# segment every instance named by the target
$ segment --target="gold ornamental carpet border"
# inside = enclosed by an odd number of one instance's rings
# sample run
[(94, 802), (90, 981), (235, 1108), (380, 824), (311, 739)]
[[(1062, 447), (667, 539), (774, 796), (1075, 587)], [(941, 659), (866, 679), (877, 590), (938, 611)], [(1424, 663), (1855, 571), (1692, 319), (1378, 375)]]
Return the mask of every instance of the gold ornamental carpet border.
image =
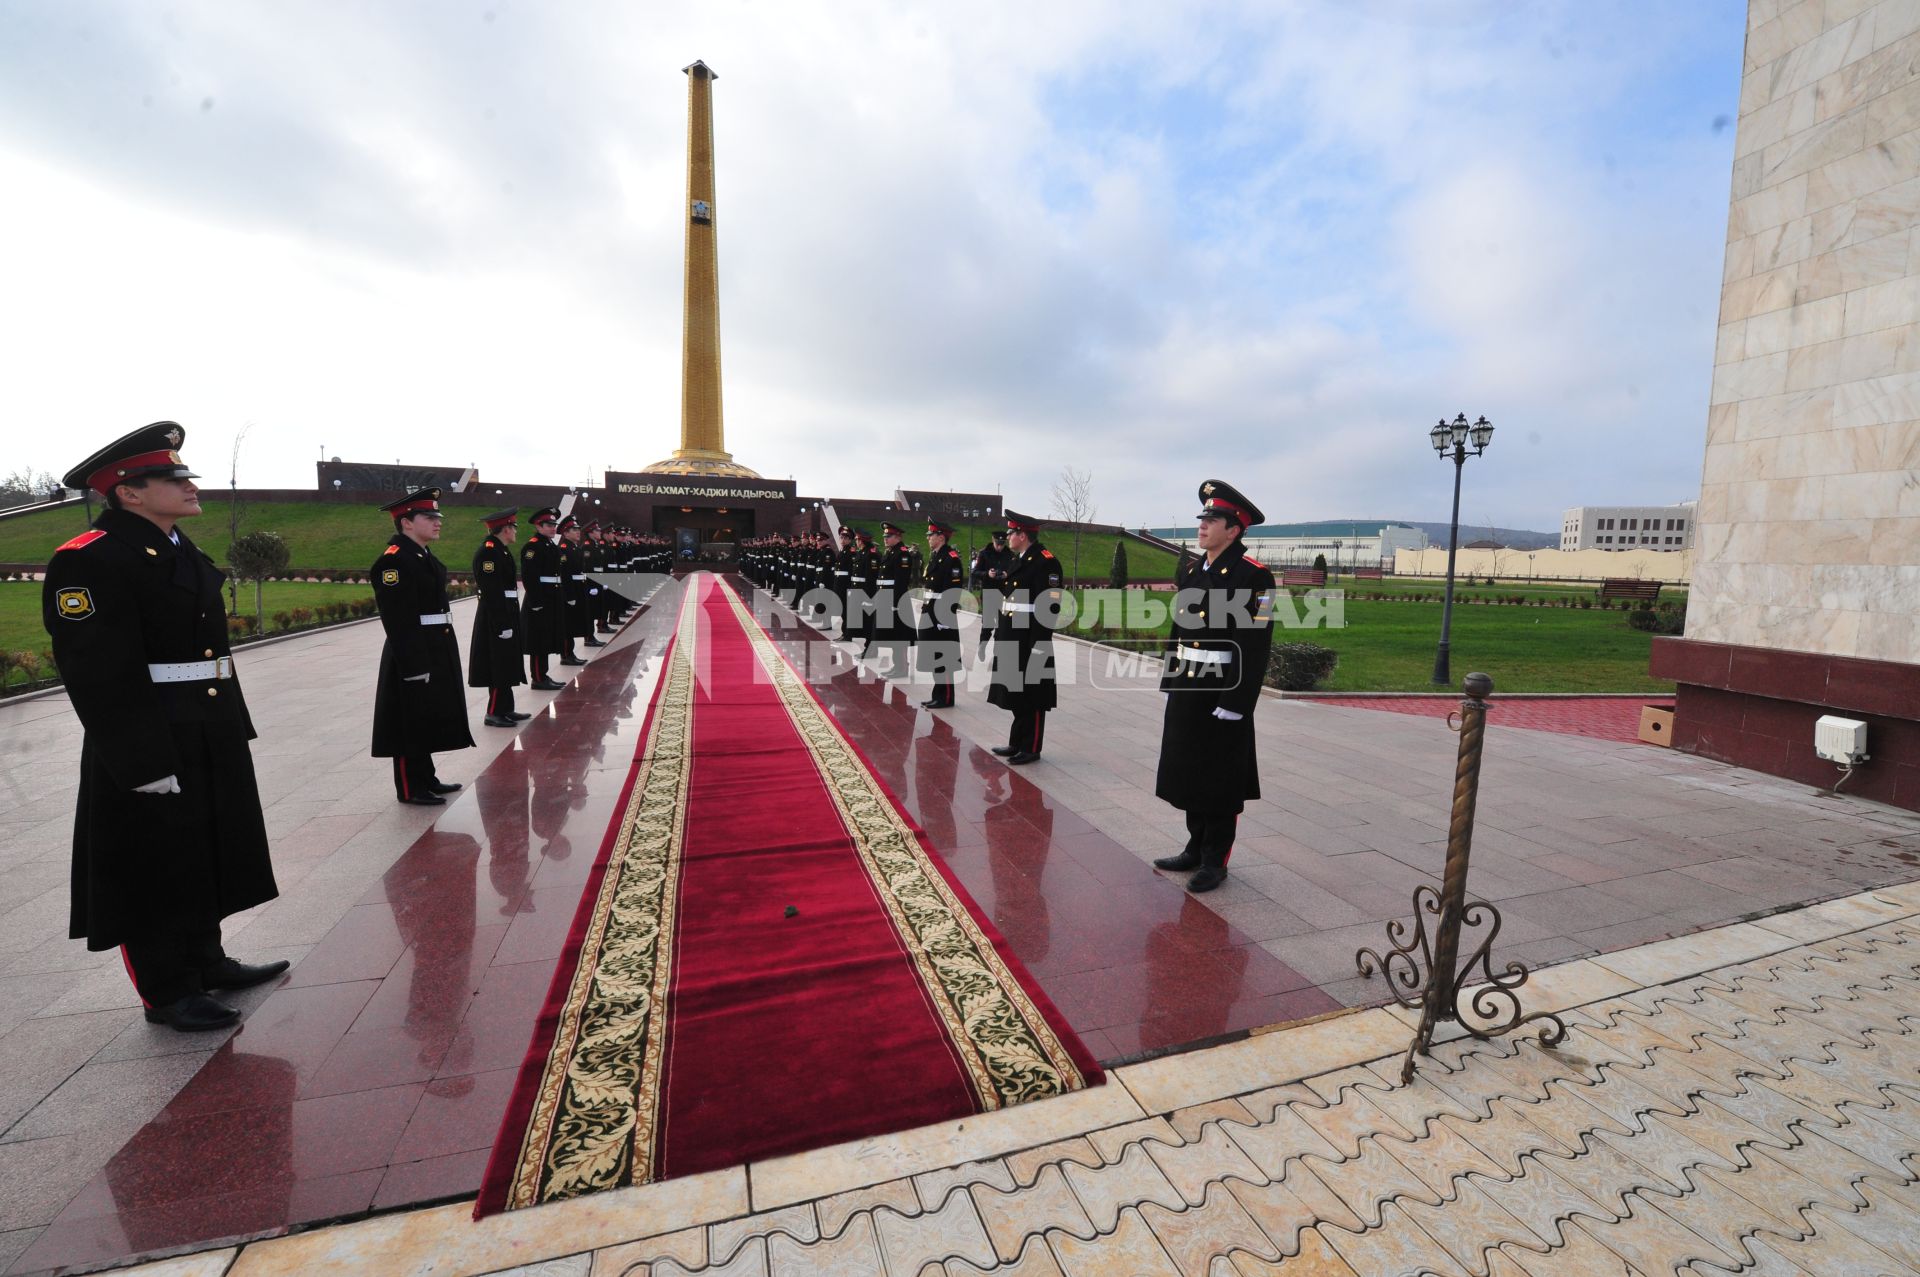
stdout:
[(1084, 1088), (1098, 1069), (1083, 1070), (1045, 1014), (922, 843), (919, 834), (839, 727), (726, 581), (719, 583), (799, 736), (810, 753), (878, 898), (882, 901), (934, 1004), (955, 1055), (963, 1064), (981, 1112)]
[(698, 687), (703, 621), (719, 619), (703, 606), (703, 595), (718, 588), (811, 759), (900, 942), (980, 1112), (1097, 1085), (1104, 1077), (1082, 1044), (1054, 1026), (1065, 1023), (935, 862), (915, 829), (842, 731), (725, 582), (703, 575), (690, 579), (624, 803), (617, 809), (598, 882), (590, 882), (485, 1177), (476, 1215), (658, 1179), (657, 1138), (663, 1118), (662, 1067), (671, 1031), (674, 925), (685, 849), (685, 816), (693, 765), (693, 719)]

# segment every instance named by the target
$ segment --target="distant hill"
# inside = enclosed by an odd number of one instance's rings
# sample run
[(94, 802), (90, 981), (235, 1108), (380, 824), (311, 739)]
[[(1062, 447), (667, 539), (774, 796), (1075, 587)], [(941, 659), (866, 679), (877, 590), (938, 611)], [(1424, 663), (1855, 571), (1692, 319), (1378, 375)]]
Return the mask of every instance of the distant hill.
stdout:
[[(1496, 540), (1511, 548), (1520, 550), (1558, 548), (1561, 534), (1495, 527), (1491, 530), (1483, 525), (1473, 525), (1463, 521), (1460, 528), (1461, 545), (1477, 540), (1488, 539)], [(1444, 548), (1448, 543), (1449, 524), (1404, 521), (1426, 532), (1433, 546)]]

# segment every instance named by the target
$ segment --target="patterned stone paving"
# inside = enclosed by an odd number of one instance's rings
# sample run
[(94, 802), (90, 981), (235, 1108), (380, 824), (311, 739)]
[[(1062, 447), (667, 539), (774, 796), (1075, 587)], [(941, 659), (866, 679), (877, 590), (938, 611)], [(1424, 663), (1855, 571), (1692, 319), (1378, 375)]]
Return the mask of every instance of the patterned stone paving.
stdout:
[[(1496, 1277), (1920, 1274), (1920, 883), (1784, 915), (1778, 932), (1737, 926), (1620, 955), (1642, 980), (1537, 982), (1535, 998), (1563, 1008), (1570, 1037), (1554, 1052), (1529, 1037), (1443, 1040), (1404, 1086), (1397, 1056), (1378, 1056), (1386, 1011), (1366, 1011), (1240, 1043), (1117, 1070), (1106, 1088), (969, 1122), (1003, 1121), (995, 1156), (962, 1158), (968, 1124), (903, 1134), (898, 1145), (855, 1146), (470, 1222), (462, 1206), (392, 1216), (178, 1260), (149, 1271), (180, 1277), (351, 1270), (523, 1277), (774, 1277), (807, 1273), (1033, 1277), (1395, 1277), (1400, 1274)], [(1131, 1119), (1045, 1125), (1045, 1110), (1084, 1115), (1100, 1093), (1136, 1102)], [(1209, 1097), (1156, 1112), (1156, 1094)], [(792, 1184), (828, 1185), (840, 1173), (840, 1191), (794, 1194)]]
[[(1638, 697), (1554, 697), (1550, 698), (1504, 697), (1499, 700), (1497, 725), (1626, 743), (1637, 743), (1641, 709), (1648, 704), (1672, 709), (1673, 696), (1651, 693)], [(1458, 697), (1360, 697), (1314, 696), (1310, 703), (1442, 718), (1458, 709)]]
[(1570, 1040), (1554, 1052), (1530, 1039), (1446, 1042), (1404, 1087), (1394, 1059), (1374, 1061), (1027, 1151), (521, 1271), (671, 1275), (816, 1273), (1150, 1274), (1187, 1277), (1431, 1273), (1538, 1277), (1571, 1273), (1906, 1273), (1920, 1256), (1920, 926), (1903, 921), (1590, 1005), (1569, 1014)]

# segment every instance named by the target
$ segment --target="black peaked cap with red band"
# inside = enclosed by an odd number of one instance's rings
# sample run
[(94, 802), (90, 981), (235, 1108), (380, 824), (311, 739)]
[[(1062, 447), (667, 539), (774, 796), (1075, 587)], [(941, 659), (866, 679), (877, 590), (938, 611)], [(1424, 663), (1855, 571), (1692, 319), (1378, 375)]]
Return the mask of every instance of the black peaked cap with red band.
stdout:
[(441, 512), (439, 507), (440, 487), (424, 487), (379, 508), (396, 518), (401, 518), (420, 513), (429, 513), (439, 516)]
[(544, 522), (558, 522), (560, 515), (559, 509), (552, 507), (539, 509), (530, 516), (530, 522), (537, 525)]
[(496, 530), (504, 526), (517, 525), (517, 508), (509, 508), (484, 517), (483, 522), (488, 528)]
[(178, 451), (185, 439), (185, 429), (173, 421), (159, 421), (133, 431), (98, 451), (68, 472), (62, 479), (63, 486), (73, 489), (89, 488), (104, 496), (110, 493), (117, 484), (142, 477), (199, 478), (182, 460)]
[(1008, 532), (1019, 531), (1031, 536), (1039, 532), (1039, 524), (1037, 520), (1009, 513), (1006, 518)]
[(1198, 491), (1203, 507), (1196, 518), (1221, 517), (1235, 521), (1244, 529), (1266, 521), (1261, 510), (1225, 480), (1209, 479), (1200, 485)]
[(928, 520), (927, 535), (936, 535), (951, 536), (953, 530), (951, 526), (936, 520)]

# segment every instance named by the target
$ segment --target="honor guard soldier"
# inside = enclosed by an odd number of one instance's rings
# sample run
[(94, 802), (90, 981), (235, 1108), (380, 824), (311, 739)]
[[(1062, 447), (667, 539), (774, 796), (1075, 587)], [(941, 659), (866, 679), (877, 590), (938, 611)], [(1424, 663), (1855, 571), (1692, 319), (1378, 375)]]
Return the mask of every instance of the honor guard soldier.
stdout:
[(401, 802), (418, 805), (444, 805), (443, 795), (462, 786), (438, 780), (432, 754), (471, 747), (457, 641), (451, 622), (446, 569), (428, 548), (441, 532), (440, 490), (429, 486), (381, 507), (394, 521), (394, 536), (370, 570), (374, 595), (385, 634), (373, 718), (372, 756), (392, 759), (396, 796)]
[(558, 509), (544, 507), (531, 517), (535, 532), (521, 551), (521, 584), (524, 594), (522, 613), (522, 639), (530, 667), (529, 688), (538, 691), (557, 691), (565, 685), (550, 676), (550, 661), (564, 648), (564, 601), (561, 554), (557, 538)]
[[(591, 574), (604, 574), (612, 569), (611, 547), (600, 525), (596, 522), (589, 524), (586, 530), (587, 571)], [(590, 575), (588, 580), (594, 634), (611, 634), (610, 612), (613, 596), (610, 590)]]
[(987, 649), (991, 634), (1000, 613), (1000, 603), (1004, 594), (1007, 570), (1014, 556), (1007, 546), (1006, 529), (997, 529), (992, 533), (990, 544), (981, 549), (971, 566), (970, 585), (981, 597), (982, 632), (980, 638), (980, 648), (983, 655)]
[(852, 529), (843, 523), (837, 534), (837, 549), (831, 560), (831, 588), (837, 602), (837, 613), (840, 623), (841, 636), (845, 637), (850, 633), (849, 584), (853, 567), (855, 541)]
[(864, 529), (856, 529), (855, 544), (849, 572), (849, 598), (845, 639), (862, 643), (862, 656), (871, 641), (873, 630), (873, 582), (877, 575), (878, 555), (873, 545), (871, 533)]
[(560, 664), (564, 666), (581, 666), (588, 663), (576, 653), (575, 642), (580, 639), (592, 641), (591, 620), (585, 606), (587, 584), (583, 573), (581, 552), (579, 546), (581, 533), (578, 518), (570, 514), (560, 520), (557, 526), (563, 601)]
[(258, 985), (286, 970), (288, 962), (248, 965), (224, 954), (221, 920), (277, 896), (249, 743), (255, 734), (231, 657), (221, 588), (226, 578), (176, 524), (201, 513), (195, 476), (178, 454), (186, 432), (165, 420), (127, 434), (65, 474), (65, 487), (91, 489), (107, 502), (94, 527), (57, 548), (44, 576), (43, 620), (68, 697), (84, 731), (72, 852), (70, 934), (96, 952), (119, 946), (148, 1021), (181, 1030), (219, 1029), (235, 1023), (240, 1013), (208, 995)]
[(882, 550), (875, 580), (873, 640), (889, 653), (888, 676), (896, 678), (908, 676), (907, 649), (913, 639), (913, 628), (906, 603), (911, 590), (919, 584), (921, 560), (918, 550), (905, 543), (903, 529), (891, 522), (882, 522)]
[(918, 669), (933, 676), (933, 695), (922, 704), (929, 709), (949, 708), (954, 705), (955, 683), (961, 668), (961, 646), (956, 621), (964, 573), (959, 551), (950, 544), (952, 527), (939, 521), (930, 521), (927, 528), (928, 550), (921, 582), (926, 592), (925, 610), (918, 634)]
[(526, 682), (523, 670), (519, 590), (513, 546), (517, 536), (516, 510), (508, 509), (484, 518), (488, 532), (472, 561), (472, 574), (478, 598), (470, 639), (468, 663), (468, 685), (489, 689), (485, 725), (512, 728), (532, 715), (515, 710), (513, 688)]
[(1015, 766), (1033, 762), (1042, 754), (1046, 713), (1058, 705), (1051, 625), (1062, 579), (1058, 560), (1038, 542), (1038, 524), (1011, 514), (1008, 518), (1008, 542), (1013, 556), (999, 584), (1003, 597), (993, 635), (993, 680), (989, 690), (988, 702), (1014, 714), (1007, 746), (992, 748)]
[(1184, 812), (1189, 838), (1180, 854), (1155, 860), (1155, 867), (1172, 871), (1194, 871), (1187, 890), (1197, 893), (1213, 890), (1225, 880), (1239, 815), (1247, 801), (1261, 797), (1253, 719), (1260, 697), (1272, 642), (1271, 611), (1275, 579), (1271, 571), (1247, 555), (1242, 539), (1248, 527), (1264, 521), (1263, 513), (1226, 481), (1210, 480), (1200, 485), (1197, 542), (1204, 557), (1188, 563), (1177, 576), (1174, 617), (1160, 690), (1167, 693), (1155, 795)]

